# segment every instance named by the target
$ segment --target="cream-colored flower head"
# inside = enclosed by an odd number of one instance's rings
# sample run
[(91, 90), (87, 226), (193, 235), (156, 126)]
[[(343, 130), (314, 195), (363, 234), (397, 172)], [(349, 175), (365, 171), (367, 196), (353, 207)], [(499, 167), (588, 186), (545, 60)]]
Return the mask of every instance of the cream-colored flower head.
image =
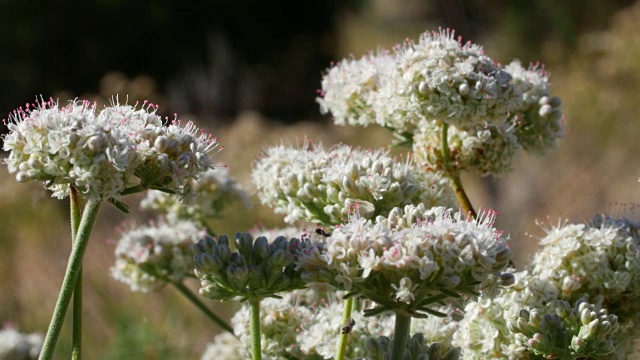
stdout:
[(267, 149), (263, 157), (258, 160), (253, 169), (253, 180), (259, 191), (258, 195), (262, 203), (273, 208), (276, 213), (286, 214), (285, 221), (291, 223), (301, 219), (327, 225), (335, 225), (344, 222), (350, 212), (357, 211), (363, 218), (373, 218), (379, 215), (385, 216), (394, 207), (425, 201), (430, 206), (453, 206), (453, 196), (444, 179), (437, 173), (427, 172), (417, 167), (410, 161), (397, 161), (389, 156), (388, 151), (380, 150), (365, 150), (345, 145), (336, 145), (326, 150), (319, 144), (306, 143), (300, 148), (281, 145)]
[(128, 188), (138, 184), (145, 188), (157, 188), (174, 193), (185, 199), (192, 197), (193, 189), (191, 182), (212, 166), (209, 153), (219, 145), (216, 140), (201, 132), (190, 122), (182, 127), (176, 118), (168, 125), (164, 125), (155, 106), (145, 103), (142, 107), (114, 104), (98, 112), (95, 105), (86, 101), (74, 101), (63, 107), (51, 99), (23, 109), (15, 110), (7, 123), (10, 132), (4, 137), (4, 150), (11, 152), (5, 161), (10, 173), (16, 173), (17, 181), (43, 181), (46, 188), (52, 190), (54, 196), (62, 198), (68, 195), (71, 185), (90, 200), (117, 199)]
[(448, 128), (449, 151), (452, 157), (450, 171), (468, 170), (482, 175), (503, 173), (510, 170), (513, 159), (520, 149), (540, 154), (553, 146), (562, 133), (562, 112), (560, 99), (550, 94), (549, 75), (540, 64), (524, 68), (517, 60), (504, 67), (487, 56), (481, 46), (470, 42), (463, 43), (450, 29), (423, 33), (418, 42), (408, 41), (392, 50), (369, 54), (357, 60), (351, 59), (340, 62), (328, 70), (322, 82), (321, 96), (318, 100), (323, 113), (330, 112), (338, 125), (366, 125), (375, 123), (391, 130), (404, 142), (414, 143), (413, 150), (419, 163), (435, 170), (444, 169), (442, 132)]
[[(457, 293), (471, 295), (494, 288), (494, 283), (510, 283), (514, 278), (505, 272), (511, 254), (506, 238), (493, 227), (495, 212), (482, 212), (476, 221), (459, 213), (439, 207), (429, 209), (410, 220), (403, 220), (403, 227), (392, 228), (401, 221), (391, 219), (375, 222), (353, 215), (347, 223), (337, 226), (330, 236), (316, 242), (302, 242), (297, 266), (303, 270), (303, 278), (310, 282), (327, 283), (356, 295), (362, 295), (376, 302), (379, 310), (406, 311), (414, 316), (419, 317), (431, 312), (432, 302), (426, 300), (436, 298), (443, 300)], [(391, 218), (402, 218), (403, 209), (393, 210)], [(410, 205), (405, 210), (412, 212)]]
[(111, 269), (111, 274), (115, 279), (128, 285), (132, 290), (145, 292), (157, 289), (170, 281), (181, 281), (186, 277), (192, 275), (194, 267), (194, 253), (193, 246), (204, 233), (192, 223), (185, 221), (179, 221), (171, 224), (159, 223), (135, 228), (122, 234), (115, 249), (116, 260), (115, 264)]

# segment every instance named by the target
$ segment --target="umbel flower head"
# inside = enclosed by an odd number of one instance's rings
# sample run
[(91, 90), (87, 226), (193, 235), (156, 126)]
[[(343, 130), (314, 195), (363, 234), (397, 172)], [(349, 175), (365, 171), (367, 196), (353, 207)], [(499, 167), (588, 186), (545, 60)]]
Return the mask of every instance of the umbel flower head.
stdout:
[(467, 304), (464, 309), (464, 316), (458, 323), (457, 329), (452, 336), (452, 345), (463, 349), (462, 358), (475, 360), (494, 359), (526, 359), (526, 348), (522, 345), (517, 343), (513, 334), (508, 328), (508, 321), (517, 317), (521, 309), (526, 308), (550, 312), (558, 299), (559, 291), (551, 282), (534, 277), (526, 271), (514, 273), (516, 282), (511, 286), (505, 288), (495, 297), (481, 296)]
[(232, 252), (227, 235), (223, 235), (215, 239), (209, 236), (202, 239), (194, 246), (195, 252), (195, 274), (200, 279), (201, 285), (200, 294), (206, 297), (223, 301), (236, 297), (261, 299), (267, 297), (272, 297), (279, 293), (301, 288), (305, 286), (294, 263), (300, 240), (295, 238), (289, 239), (281, 236), (276, 238), (270, 243), (266, 237), (259, 237), (254, 240), (250, 234), (244, 233), (236, 233), (234, 243), (236, 251)]
[(202, 235), (202, 231), (196, 227), (193, 223), (185, 221), (179, 221), (171, 224), (163, 223), (151, 224), (133, 229), (124, 233), (118, 241), (115, 252), (116, 258), (115, 264), (111, 269), (111, 274), (115, 279), (128, 285), (132, 290), (145, 292), (159, 288), (169, 281), (177, 282), (182, 281), (185, 277), (192, 276), (194, 265), (193, 256), (194, 258), (193, 246)]
[(583, 298), (607, 309), (620, 317), (620, 321), (624, 324), (630, 321), (638, 322), (640, 315), (640, 246), (639, 225), (625, 219), (618, 219), (605, 216), (597, 216), (591, 224), (578, 224), (564, 223), (547, 230), (547, 235), (540, 240), (541, 248), (534, 258), (531, 267), (531, 275), (553, 282), (557, 288), (561, 290), (560, 298), (571, 303)]
[(321, 96), (318, 100), (323, 113), (331, 113), (338, 125), (368, 125), (374, 123), (391, 130), (405, 142), (411, 143), (420, 165), (425, 165), (437, 171), (443, 170), (442, 147), (443, 132), (447, 130), (448, 146), (453, 158), (450, 171), (470, 170), (482, 174), (500, 174), (510, 170), (512, 160), (520, 149), (540, 153), (553, 146), (562, 133), (560, 122), (562, 115), (560, 99), (550, 95), (549, 76), (539, 64), (524, 68), (517, 60), (506, 66), (498, 64), (485, 54), (481, 46), (468, 42), (463, 44), (450, 29), (423, 33), (418, 42), (408, 41), (392, 50), (369, 54), (358, 60), (347, 59), (329, 69), (322, 81)]
[[(282, 299), (267, 298), (261, 301), (260, 321), (262, 355), (274, 359), (283, 359), (312, 360), (331, 359), (336, 357), (336, 343), (344, 325), (340, 316), (344, 306), (343, 295), (314, 289), (303, 289), (282, 294)], [(393, 328), (393, 318), (390, 314), (374, 317), (365, 317), (361, 311), (353, 311), (349, 333), (349, 345), (346, 350), (346, 356), (351, 359), (366, 356), (366, 344), (368, 339), (382, 335), (390, 336)], [(214, 342), (220, 353), (230, 352), (221, 347), (229, 347), (243, 354), (239, 359), (246, 359), (250, 351), (251, 342), (250, 323), (250, 309), (245, 303), (231, 320), (240, 344), (226, 344), (216, 338)], [(368, 301), (363, 301), (364, 306), (370, 305)]]
[(349, 212), (357, 211), (363, 218), (374, 218), (380, 215), (385, 216), (394, 207), (423, 202), (430, 206), (453, 205), (453, 196), (444, 178), (436, 173), (427, 172), (414, 166), (410, 161), (398, 162), (389, 156), (388, 151), (356, 149), (346, 145), (337, 145), (325, 150), (322, 145), (305, 142), (301, 148), (278, 146), (269, 148), (253, 167), (253, 180), (259, 191), (258, 195), (262, 203), (273, 208), (276, 213), (286, 214), (285, 221), (290, 223), (300, 220), (312, 221), (326, 225), (336, 225), (344, 222)]
[(523, 309), (517, 318), (508, 322), (509, 329), (515, 336), (517, 344), (526, 347), (527, 351), (546, 359), (550, 358), (573, 359), (608, 359), (614, 353), (617, 340), (616, 334), (620, 329), (617, 316), (608, 313), (607, 309), (598, 309), (595, 305), (579, 300), (573, 308), (567, 301), (558, 300), (552, 313), (546, 313), (535, 309), (529, 310)]
[(218, 166), (213, 169), (207, 170), (200, 179), (194, 182), (193, 187), (195, 194), (193, 200), (189, 204), (185, 204), (179, 201), (173, 196), (165, 192), (154, 190), (147, 192), (146, 196), (141, 202), (140, 207), (145, 210), (157, 213), (167, 218), (169, 222), (176, 222), (182, 220), (188, 220), (197, 222), (200, 226), (204, 226), (208, 220), (218, 217), (226, 205), (234, 201), (240, 200), (248, 208), (251, 204), (248, 193), (228, 174), (227, 168)]
[[(513, 281), (513, 276), (505, 271), (511, 255), (506, 239), (493, 226), (495, 212), (484, 212), (475, 220), (466, 217), (460, 213), (437, 206), (414, 218), (415, 222), (404, 228), (397, 229), (387, 226), (394, 221), (381, 221), (376, 223), (358, 216), (352, 216), (347, 223), (336, 227), (330, 237), (314, 242), (307, 240), (302, 244), (298, 264), (306, 281), (328, 283), (353, 295), (358, 294), (375, 301), (377, 307), (366, 311), (371, 315), (387, 310), (404, 312), (415, 317), (424, 317), (428, 313), (441, 315), (431, 308), (433, 304), (450, 297), (460, 297), (460, 294), (475, 295), (484, 289), (493, 290), (497, 284), (510, 285)], [(394, 217), (402, 217), (402, 209), (392, 211)], [(407, 212), (411, 213), (412, 207), (406, 207)]]
[(75, 187), (90, 200), (116, 199), (130, 187), (138, 185), (144, 188), (157, 188), (178, 194), (181, 198), (189, 198), (194, 192), (190, 181), (197, 178), (212, 165), (209, 154), (218, 145), (216, 140), (201, 132), (190, 122), (182, 126), (177, 118), (166, 127), (157, 112), (157, 107), (146, 103), (141, 107), (127, 105), (121, 106), (117, 102), (98, 112), (95, 104), (87, 101), (74, 101), (61, 108), (54, 99), (15, 110), (6, 123), (10, 131), (4, 138), (4, 150), (11, 152), (5, 161), (10, 173), (16, 173), (17, 181), (44, 181), (46, 188), (53, 191), (53, 195), (62, 198), (68, 195), (71, 187)]

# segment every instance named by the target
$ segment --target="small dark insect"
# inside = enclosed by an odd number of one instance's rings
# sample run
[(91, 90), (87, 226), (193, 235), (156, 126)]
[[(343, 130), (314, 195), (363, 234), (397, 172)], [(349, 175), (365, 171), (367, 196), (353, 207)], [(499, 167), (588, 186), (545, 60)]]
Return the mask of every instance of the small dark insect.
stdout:
[(351, 332), (356, 323), (354, 319), (352, 318), (350, 318), (348, 322), (341, 328), (341, 334), (347, 334)]
[(316, 233), (325, 237), (330, 237), (331, 235), (331, 233), (327, 232), (323, 229), (322, 228), (318, 228), (314, 230)]

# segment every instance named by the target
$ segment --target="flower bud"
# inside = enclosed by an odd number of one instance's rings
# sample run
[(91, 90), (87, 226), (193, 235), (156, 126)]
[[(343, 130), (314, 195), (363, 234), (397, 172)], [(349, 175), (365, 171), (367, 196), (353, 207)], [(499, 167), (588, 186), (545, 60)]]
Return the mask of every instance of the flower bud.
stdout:
[(423, 81), (419, 83), (418, 88), (419, 93), (425, 95), (429, 93), (430, 92), (430, 88), (428, 83), (425, 81)]
[(226, 271), (227, 279), (230, 285), (234, 290), (239, 292), (243, 291), (243, 290), (247, 283), (249, 278), (249, 270), (247, 266), (238, 266), (233, 264), (228, 267)]
[(250, 234), (246, 233), (237, 232), (235, 235), (235, 241), (236, 247), (239, 253), (245, 255), (250, 256), (251, 252), (252, 252), (253, 240)]
[(270, 252), (268, 240), (263, 236), (256, 238), (254, 243), (253, 246), (253, 258), (260, 262), (261, 261), (268, 258)]

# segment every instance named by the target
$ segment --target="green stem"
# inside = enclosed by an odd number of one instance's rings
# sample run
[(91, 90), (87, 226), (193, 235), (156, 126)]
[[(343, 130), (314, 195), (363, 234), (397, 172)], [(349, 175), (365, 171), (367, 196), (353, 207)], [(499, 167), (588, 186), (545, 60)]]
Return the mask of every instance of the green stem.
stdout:
[[(72, 360), (81, 360), (82, 338), (82, 266), (80, 266), (73, 294), (73, 298), (72, 311), (73, 315), (72, 320)], [(81, 218), (80, 202), (78, 197), (77, 190), (73, 187), (71, 187), (70, 196), (70, 213), (71, 227), (72, 243), (75, 243), (76, 238)]]
[(182, 282), (176, 281), (169, 282), (176, 287), (179, 292), (183, 295), (214, 322), (223, 329), (229, 333), (233, 334), (233, 328), (229, 324), (219, 317), (210, 309), (185, 285)]
[(407, 314), (396, 312), (395, 317), (395, 325), (391, 351), (392, 351), (390, 359), (404, 359), (405, 348), (409, 336), (411, 321), (411, 317)]
[(61, 288), (60, 292), (48, 330), (43, 345), (39, 358), (41, 360), (48, 360), (52, 358), (55, 348), (70, 301), (73, 294), (74, 287), (82, 264), (82, 259), (88, 243), (90, 235), (97, 218), (102, 201), (89, 201), (85, 207), (76, 238), (74, 242)]
[[(345, 359), (348, 336), (349, 334), (346, 332), (341, 334), (339, 340), (337, 348), (337, 353), (336, 360), (343, 360)], [(353, 310), (354, 297), (350, 297), (345, 300), (343, 313), (342, 324), (347, 324), (351, 318), (352, 308)]]
[(477, 214), (472, 205), (465, 191), (459, 176), (456, 174), (455, 176), (451, 176), (452, 186), (458, 200), (462, 208), (468, 216), (469, 215), (473, 219), (477, 219)]
[(261, 344), (260, 321), (260, 298), (248, 298), (248, 302), (250, 307), (250, 317), (251, 339), (252, 356), (252, 360), (261, 360)]
[(460, 179), (459, 171), (454, 169), (451, 164), (450, 151), (448, 144), (448, 123), (442, 123), (442, 154), (445, 171), (450, 179), (452, 187), (459, 203), (463, 210), (473, 219), (477, 218), (477, 215), (468, 197)]

